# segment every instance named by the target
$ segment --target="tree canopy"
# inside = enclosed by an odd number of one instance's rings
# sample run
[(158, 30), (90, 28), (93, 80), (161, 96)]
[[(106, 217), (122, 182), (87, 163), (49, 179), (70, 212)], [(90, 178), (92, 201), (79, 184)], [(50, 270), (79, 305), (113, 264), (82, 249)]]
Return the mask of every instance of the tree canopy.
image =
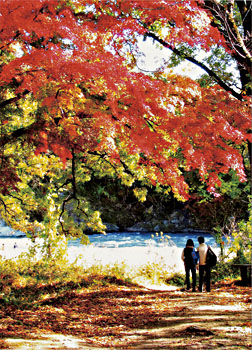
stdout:
[[(177, 199), (186, 200), (190, 197), (190, 185), (186, 180), (186, 174), (193, 171), (211, 194), (218, 197), (222, 174), (228, 174), (232, 168), (241, 182), (245, 182), (249, 171), (248, 156), (251, 144), (251, 112), (249, 108), (251, 88), (251, 5), (248, 1), (160, 0), (151, 1), (57, 0), (1, 0), (0, 15), (0, 99), (1, 147), (0, 166), (1, 214), (8, 218), (15, 217), (17, 227), (26, 225), (28, 231), (39, 229), (46, 218), (53, 226), (57, 220), (60, 232), (73, 234), (76, 230), (77, 216), (82, 224), (76, 234), (87, 227), (100, 231), (104, 229), (97, 212), (92, 211), (87, 200), (81, 196), (81, 187), (94, 176), (109, 176), (120, 179), (126, 185), (136, 184), (134, 191), (139, 200), (144, 200), (148, 186), (156, 186), (166, 192), (172, 191)], [(153, 42), (171, 50), (173, 54), (162, 69), (149, 75), (137, 70), (138, 40), (151, 38)], [(188, 60), (200, 66), (207, 74), (198, 81), (174, 73), (166, 69), (183, 60)], [(228, 69), (232, 63), (239, 74), (239, 79), (235, 79)], [(202, 52), (207, 53), (203, 61), (198, 58)], [(68, 213), (75, 213), (70, 219)]]

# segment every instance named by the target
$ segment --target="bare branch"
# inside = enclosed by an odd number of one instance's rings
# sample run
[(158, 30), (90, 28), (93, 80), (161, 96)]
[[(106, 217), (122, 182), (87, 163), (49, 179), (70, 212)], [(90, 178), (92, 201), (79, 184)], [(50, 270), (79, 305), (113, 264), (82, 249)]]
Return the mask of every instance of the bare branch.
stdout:
[(227, 13), (229, 21), (232, 26), (232, 31), (234, 34), (234, 36), (242, 49), (244, 53), (245, 57), (249, 59), (252, 64), (252, 56), (250, 52), (247, 49), (241, 36), (238, 28), (233, 15), (234, 1), (235, 0), (230, 0), (230, 11), (228, 12)]

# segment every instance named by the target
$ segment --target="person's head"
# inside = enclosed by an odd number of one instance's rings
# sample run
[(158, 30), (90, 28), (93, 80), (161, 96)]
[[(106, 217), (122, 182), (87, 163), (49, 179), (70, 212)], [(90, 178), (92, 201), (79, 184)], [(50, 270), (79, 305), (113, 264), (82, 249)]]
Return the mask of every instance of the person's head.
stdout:
[(198, 240), (199, 244), (201, 244), (205, 242), (205, 241), (204, 237), (200, 236), (199, 235)]
[(190, 246), (194, 247), (194, 243), (192, 239), (188, 239), (186, 245), (186, 246)]

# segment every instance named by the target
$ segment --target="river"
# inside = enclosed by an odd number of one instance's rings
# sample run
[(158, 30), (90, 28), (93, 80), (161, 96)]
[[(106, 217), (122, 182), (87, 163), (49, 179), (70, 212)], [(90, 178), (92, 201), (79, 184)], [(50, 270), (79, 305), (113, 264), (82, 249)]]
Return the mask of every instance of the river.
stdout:
[[(175, 246), (179, 248), (185, 247), (186, 242), (189, 238), (193, 240), (196, 247), (198, 245), (197, 238), (200, 235), (204, 236), (206, 243), (212, 246), (216, 246), (214, 237), (210, 234), (203, 232), (183, 232), (158, 234), (150, 232), (139, 232), (109, 232), (105, 235), (101, 234), (95, 234), (89, 235), (89, 239), (91, 244), (96, 247), (115, 248), (142, 247), (154, 246), (158, 247), (167, 246)], [(0, 239), (8, 238), (17, 241), (21, 238), (26, 237), (25, 234), (19, 231), (14, 231), (2, 221), (0, 219)], [(68, 241), (68, 246), (70, 247), (74, 246), (77, 247), (81, 246), (80, 239), (76, 239)]]
[[(154, 246), (158, 247), (167, 246), (176, 246), (180, 248), (185, 247), (186, 242), (189, 238), (193, 240), (196, 247), (198, 245), (197, 236), (202, 235), (205, 239), (206, 243), (212, 246), (216, 245), (214, 237), (210, 234), (205, 233), (201, 232), (191, 232), (165, 233), (162, 235), (150, 232), (146, 233), (134, 232), (112, 232), (105, 235), (101, 234), (93, 234), (89, 236), (90, 243), (96, 247), (115, 248), (138, 247)], [(70, 246), (80, 246), (80, 239), (75, 240), (70, 240), (68, 244)]]
[[(196, 248), (198, 245), (197, 236), (202, 235), (205, 239), (206, 243), (212, 246), (218, 252), (214, 237), (204, 232), (179, 232), (160, 235), (153, 232), (143, 233), (137, 232), (110, 232), (105, 235), (101, 234), (95, 234), (89, 235), (90, 245), (86, 246), (80, 245), (80, 239), (70, 240), (68, 242), (67, 256), (69, 261), (74, 262), (78, 258), (78, 264), (90, 267), (93, 265), (100, 264), (104, 266), (117, 264), (123, 262), (128, 269), (139, 267), (143, 265), (153, 264), (154, 267), (158, 264), (166, 264), (167, 271), (180, 272), (184, 272), (184, 266), (181, 257), (182, 248), (185, 247), (186, 242), (189, 238), (193, 239)], [(31, 243), (22, 232), (15, 232), (9, 227), (0, 225), (0, 256), (7, 259), (13, 259), (17, 257), (21, 254), (27, 252)]]

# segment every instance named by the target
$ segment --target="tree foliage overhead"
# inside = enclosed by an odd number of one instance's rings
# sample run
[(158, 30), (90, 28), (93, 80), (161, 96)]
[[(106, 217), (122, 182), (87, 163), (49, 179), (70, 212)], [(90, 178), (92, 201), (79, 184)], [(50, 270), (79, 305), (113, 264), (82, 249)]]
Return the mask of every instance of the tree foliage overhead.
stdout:
[[(249, 104), (251, 55), (249, 25), (251, 10), (247, 1), (176, 1), (135, 1), (33, 0), (24, 2), (20, 0), (1, 0), (0, 15), (0, 112), (1, 134), (0, 177), (2, 209), (11, 215), (11, 200), (17, 199), (21, 210), (32, 197), (36, 211), (36, 219), (49, 203), (38, 204), (39, 191), (51, 196), (59, 195), (51, 211), (60, 219), (62, 233), (71, 230), (63, 226), (65, 209), (79, 212), (82, 217), (93, 218), (85, 223), (94, 227), (98, 219), (98, 213), (91, 213), (88, 204), (79, 195), (79, 184), (89, 181), (90, 177), (108, 175), (119, 178), (126, 184), (131, 185), (136, 179), (144, 186), (158, 186), (167, 191), (171, 189), (177, 198), (185, 200), (190, 196), (189, 186), (184, 177), (185, 172), (196, 171), (210, 193), (217, 195), (221, 182), (218, 174), (227, 174), (232, 168), (241, 181), (246, 181), (246, 161), (247, 143), (251, 142)], [(201, 66), (214, 82), (208, 84), (162, 70), (148, 75), (136, 70), (135, 57), (138, 39), (149, 37), (161, 45), (173, 51), (175, 55)], [(219, 75), (217, 60), (211, 54), (218, 49), (227, 62), (236, 62), (241, 78), (239, 88), (234, 87), (234, 80), (229, 76)], [(197, 50), (209, 52), (208, 63), (200, 62), (195, 55)], [(145, 190), (139, 188), (134, 192), (143, 199)], [(37, 169), (38, 186), (34, 181), (33, 166)]]

